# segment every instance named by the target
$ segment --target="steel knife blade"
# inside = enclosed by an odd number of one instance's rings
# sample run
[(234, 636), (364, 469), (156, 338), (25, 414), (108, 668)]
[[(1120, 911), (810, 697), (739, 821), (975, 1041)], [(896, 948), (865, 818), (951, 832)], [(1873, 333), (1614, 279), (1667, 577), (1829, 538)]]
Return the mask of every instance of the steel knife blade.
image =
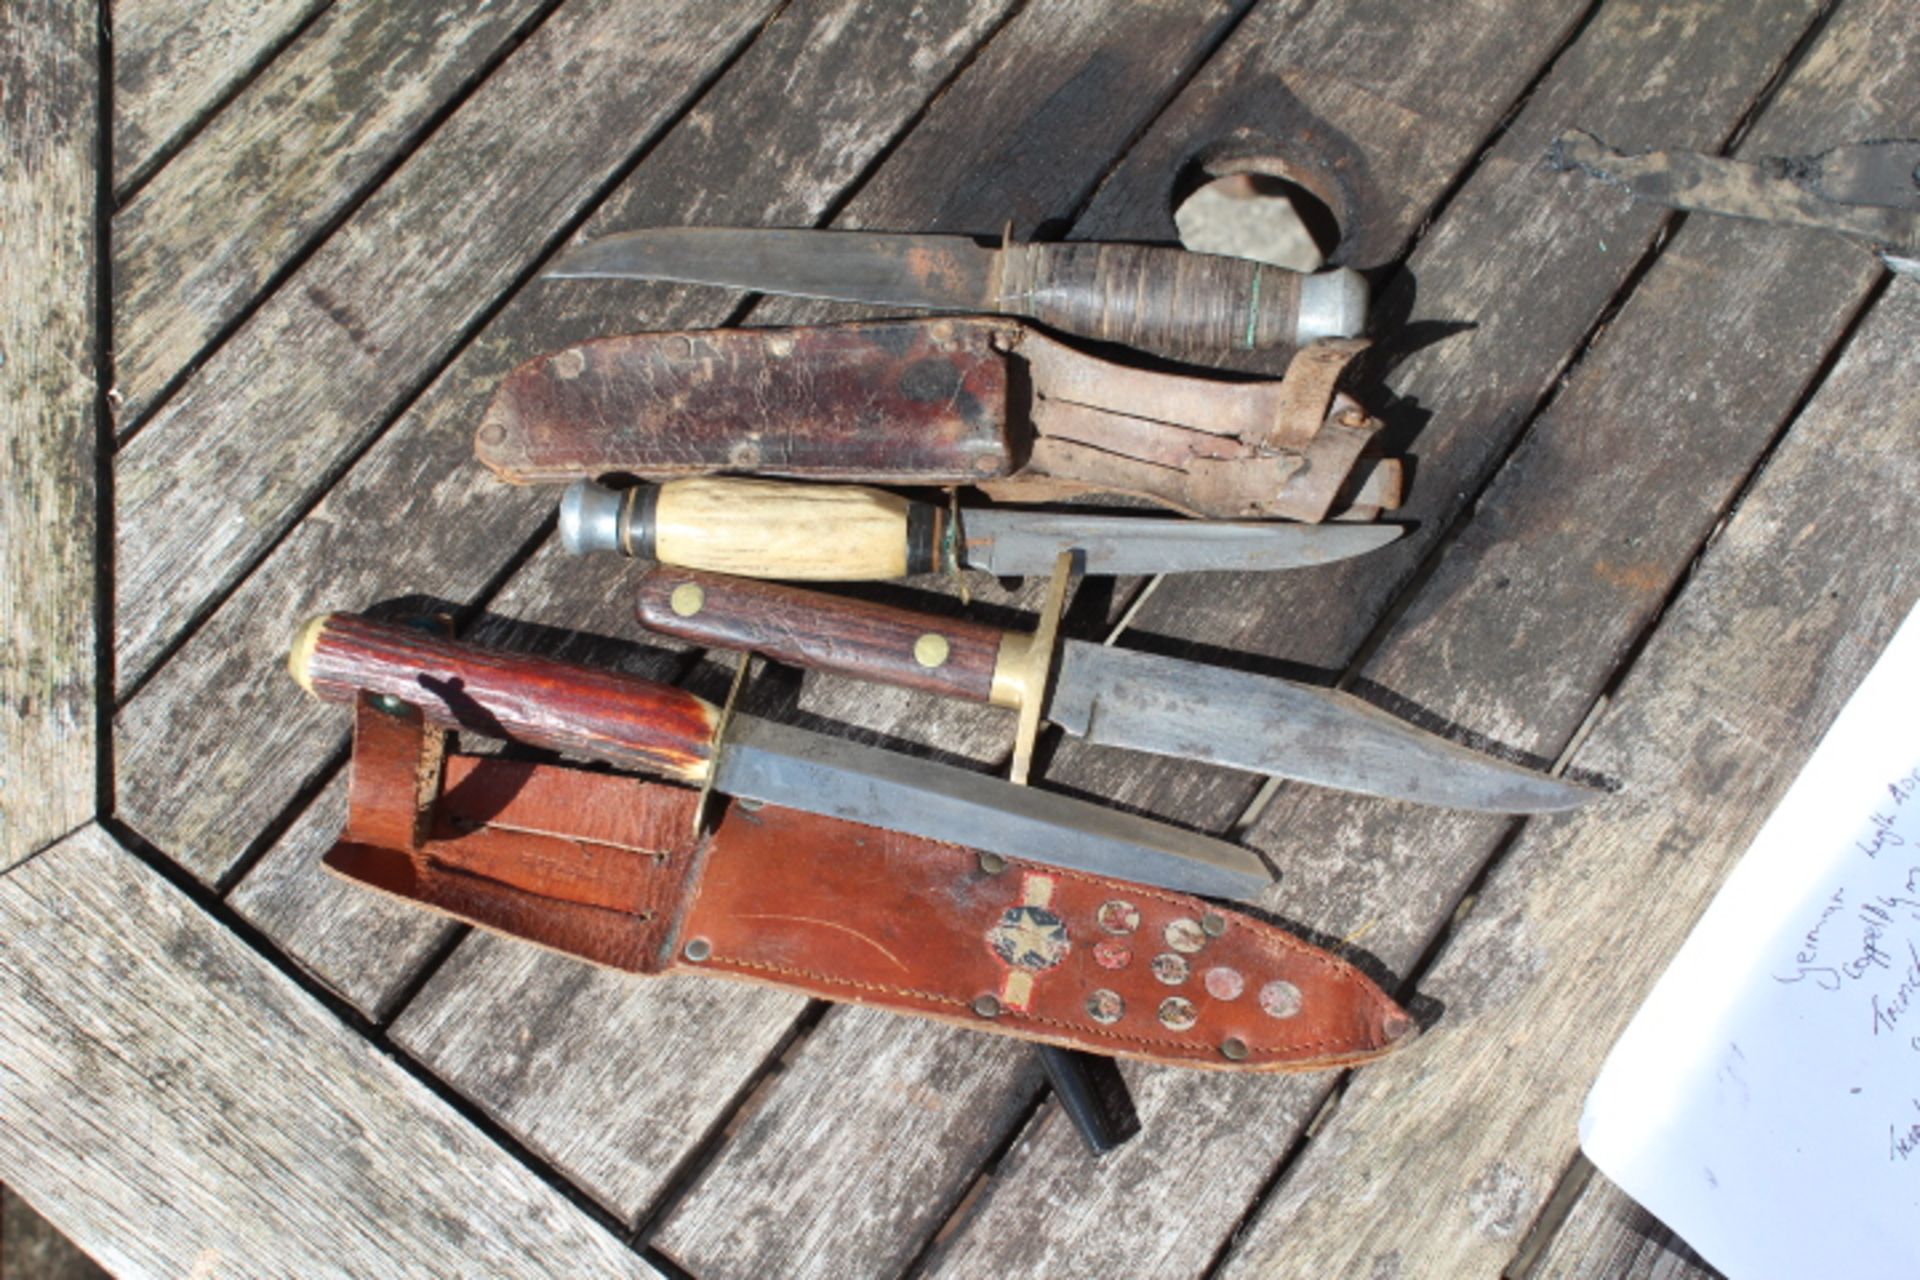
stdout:
[(998, 778), (743, 715), (723, 719), (720, 709), (679, 688), (619, 673), (450, 641), (410, 627), (348, 614), (328, 614), (309, 621), (296, 636), (288, 668), (304, 689), (328, 701), (351, 701), (363, 693), (419, 707), (430, 722), (710, 785), (725, 794), (1089, 872), (1220, 897), (1250, 898), (1273, 881), (1257, 854), (1231, 843), (1063, 795), (1013, 785)]
[(1347, 267), (1308, 275), (1249, 260), (1191, 252), (1170, 246), (1068, 242), (986, 246), (966, 236), (766, 228), (662, 227), (631, 230), (584, 242), (562, 252), (542, 275), (547, 279), (632, 278), (718, 286), (765, 293), (952, 311), (1023, 315), (1093, 339), (1179, 350), (1227, 350), (1298, 346), (1321, 338), (1357, 336), (1365, 326), (1368, 294), (1364, 278)]
[(617, 490), (583, 479), (569, 486), (559, 507), (559, 532), (564, 549), (575, 554), (606, 550), (683, 567), (789, 580), (841, 581), (886, 579), (962, 565), (1005, 576), (1047, 573), (1062, 550), (1082, 552), (1086, 574), (1143, 574), (1219, 570), (1279, 570), (1327, 564), (1371, 551), (1397, 539), (1403, 531), (1396, 525), (1202, 521), (1145, 515), (1122, 516), (989, 508), (961, 508), (955, 527), (950, 510), (862, 486), (806, 484), (722, 476), (681, 480)]
[(1216, 764), (1371, 795), (1488, 812), (1525, 813), (1564, 810), (1595, 797), (1592, 790), (1493, 758), (1406, 723), (1347, 693), (1177, 659), (1068, 639), (1056, 663), (1021, 633), (773, 584), (660, 566), (643, 575), (636, 608), (643, 625), (697, 643), (753, 650), (782, 661), (1013, 708), (1041, 699), (1041, 715), (1089, 742)]

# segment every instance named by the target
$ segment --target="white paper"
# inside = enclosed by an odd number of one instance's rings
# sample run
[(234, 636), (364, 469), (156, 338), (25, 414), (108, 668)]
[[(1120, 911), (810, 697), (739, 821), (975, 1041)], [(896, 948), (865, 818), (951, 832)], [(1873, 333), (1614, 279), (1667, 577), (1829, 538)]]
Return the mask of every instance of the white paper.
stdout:
[(1732, 1280), (1821, 1277), (1920, 1277), (1920, 611), (1907, 618), (1614, 1048), (1585, 1104), (1581, 1144), (1596, 1166)]

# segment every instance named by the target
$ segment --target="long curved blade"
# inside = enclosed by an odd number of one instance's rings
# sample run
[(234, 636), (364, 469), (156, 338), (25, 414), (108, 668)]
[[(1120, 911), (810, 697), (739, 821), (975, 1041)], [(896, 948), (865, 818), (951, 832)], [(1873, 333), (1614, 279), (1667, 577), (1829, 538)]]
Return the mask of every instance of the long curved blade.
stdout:
[(990, 310), (997, 250), (983, 247), (967, 237), (793, 229), (670, 227), (622, 232), (566, 249), (542, 275), (547, 278), (637, 278), (719, 286), (775, 294), (958, 311)]
[(1063, 648), (1059, 678), (1046, 715), (1067, 732), (1094, 742), (1227, 766), (1354, 792), (1443, 806), (1502, 813), (1548, 812), (1572, 808), (1594, 797), (1592, 790), (1489, 757), (1407, 724), (1351, 695), (1166, 657), (1074, 641)]
[(1220, 570), (1276, 570), (1320, 565), (1356, 556), (1393, 542), (1403, 532), (1398, 526), (1375, 524), (1287, 524), (1268, 522), (1227, 522), (972, 509), (963, 512), (964, 563), (1002, 576), (1049, 573), (1060, 552), (1077, 550), (1084, 553), (1086, 574), (1144, 574)]
[(1063, 795), (1014, 785), (994, 777), (745, 716), (735, 716), (715, 766), (713, 786), (724, 793), (1026, 859), (1216, 897), (1251, 898), (1273, 881), (1263, 861), (1245, 848)]

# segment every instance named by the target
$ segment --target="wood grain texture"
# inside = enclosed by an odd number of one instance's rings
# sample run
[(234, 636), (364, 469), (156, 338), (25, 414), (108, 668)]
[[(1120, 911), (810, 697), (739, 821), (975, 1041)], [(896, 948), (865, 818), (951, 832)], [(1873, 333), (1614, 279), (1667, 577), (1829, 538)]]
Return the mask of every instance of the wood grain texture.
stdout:
[(80, 6), (32, 2), (8, 5), (0, 17), (0, 141), (9, 162), (0, 171), (0, 298), (0, 432), (8, 443), (0, 475), (0, 707), (0, 869), (91, 819), (95, 805), (95, 318), (96, 270), (94, 236), (98, 42), (92, 11)]
[(144, 675), (172, 636), (229, 588), (324, 490), (333, 470), (378, 432), (417, 382), (453, 350), (466, 326), (485, 310), (631, 153), (646, 142), (754, 30), (772, 2), (729, 5), (677, 0), (641, 9), (607, 0), (582, 0), (555, 14), (235, 333), (119, 453), (116, 463), (116, 655), (121, 686)]
[[(346, 719), (293, 693), (279, 658), (289, 627), (314, 610), (421, 592), (458, 603), (479, 597), (551, 514), (555, 493), (502, 486), (472, 461), (472, 432), (499, 378), (530, 354), (631, 327), (681, 328), (721, 322), (736, 300), (711, 291), (605, 289), (540, 285), (519, 294), (188, 646), (122, 711), (121, 806), (137, 827), (208, 879), (225, 873), (273, 818), (320, 779), (341, 745)], [(531, 1022), (519, 994), (565, 983), (571, 961), (470, 938), (409, 1008), (403, 1023), (437, 1071), (600, 1199), (636, 1217), (787, 1029), (805, 1001), (718, 983), (695, 983), (691, 1016), (672, 1016), (664, 984), (624, 986), (603, 975), (593, 989), (616, 992)], [(639, 224), (706, 221), (788, 224), (818, 220), (1005, 11), (970, 3), (874, 7), (853, 1), (787, 9), (607, 202), (583, 235)], [(549, 543), (515, 576), (471, 638), (662, 679), (684, 664), (677, 645), (612, 641), (632, 634), (630, 566), (616, 557), (580, 561)], [(301, 850), (291, 837), (268, 852), (236, 895), (298, 957), (364, 1007), (386, 1008), (433, 946), (414, 932), (371, 936), (361, 952), (325, 922), (339, 889), (309, 865), (292, 865)], [(603, 1062), (643, 1050), (667, 1066), (649, 1076), (604, 1073)], [(411, 522), (405, 539), (366, 513), (405, 508)], [(539, 1046), (550, 1035), (568, 1044), (565, 1057), (547, 1058)], [(512, 1070), (513, 1061), (538, 1058), (540, 1071)]]
[[(952, 1139), (960, 1129), (1003, 1134), (1018, 1120), (1041, 1083), (1039, 1058), (1026, 1046), (874, 1009), (834, 1007), (806, 1044), (805, 1057), (870, 1063), (857, 1082), (810, 1071), (777, 1074), (751, 1101), (724, 1150), (651, 1242), (694, 1274), (865, 1276), (899, 1275), (917, 1249), (923, 1230), (960, 1196), (978, 1165), (977, 1145)], [(863, 1183), (874, 1207), (854, 1219), (835, 1211), (847, 1182)], [(858, 1146), (846, 1142), (847, 1120), (871, 1108), (884, 1111), (891, 1122), (883, 1129), (857, 1123)], [(772, 1188), (788, 1208), (783, 1213), (765, 1201)], [(729, 1211), (728, 1204), (752, 1206), (751, 1212)]]
[(152, 166), (159, 152), (176, 143), (272, 51), (332, 0), (124, 0), (112, 6), (114, 113), (112, 182), (116, 193)]
[(543, 0), (495, 0), (447, 8), (348, 4), (327, 9), (113, 217), (115, 385), (121, 396), (118, 422), (123, 433), (141, 420), (156, 395), (258, 294), (261, 288), (412, 145), (424, 128), (543, 6)]
[(484, 933), (474, 933), (392, 1025), (395, 1039), (457, 1086), (536, 1152), (563, 1170), (612, 1212), (631, 1219), (656, 1195), (765, 1058), (776, 1049), (807, 1000), (794, 992), (681, 976), (641, 980)]
[[(661, 564), (636, 576), (636, 616), (645, 627), (700, 646), (754, 651), (780, 662), (982, 703), (995, 692), (995, 671), (1006, 632), (964, 619), (942, 617), (808, 589), (702, 573)], [(685, 612), (688, 591), (697, 592), (698, 607)]]
[(384, 1021), (391, 1016), (401, 983), (441, 947), (457, 923), (366, 890), (325, 872), (319, 862), (340, 834), (347, 812), (347, 774), (342, 770), (263, 855), (227, 898), (230, 905), (312, 974), (370, 1019)]
[[(1563, 290), (1606, 278), (1618, 226), (1559, 246), (1583, 256), (1544, 289), (1513, 291), (1507, 254), (1518, 224), (1540, 237), (1543, 193), (1518, 190), (1531, 137), (1550, 138), (1559, 120), (1596, 109), (1586, 97), (1624, 79), (1661, 83), (1662, 66), (1712, 60), (1713, 81), (1689, 80), (1687, 105), (1706, 127), (1713, 112), (1730, 124), (1799, 32), (1783, 13), (1763, 43), (1740, 5), (1691, 27), (1683, 45), (1630, 5), (1604, 10), (1542, 82), (1511, 127), (1512, 163), (1487, 163), (1466, 182), (1413, 259), (1422, 284), (1445, 273), (1437, 307), (1474, 312), (1478, 295), (1514, 331), (1499, 348), (1439, 359), (1466, 334), (1417, 354), (1400, 369), (1444, 370), (1452, 393), (1519, 397), (1503, 380), (1578, 344), (1558, 310), (1570, 301)], [(1536, 611), (1522, 603), (1493, 619), (1463, 610), (1434, 625), (1433, 644), (1396, 671), (1388, 707), (1434, 729), (1481, 728), (1484, 707), (1496, 697), (1522, 709), (1589, 645), (1608, 652), (1613, 620), (1587, 614), (1550, 589), (1556, 554), (1573, 554), (1598, 513), (1671, 550), (1665, 584), (1682, 569), (1705, 531), (1683, 517), (1695, 502), (1723, 501), (1744, 470), (1737, 456), (1719, 464), (1719, 496), (1678, 467), (1662, 471), (1671, 403), (1659, 402), (1634, 463), (1642, 505), (1630, 506), (1572, 457), (1567, 471), (1517, 477), (1482, 517), (1533, 521), (1573, 552), (1517, 544), (1504, 564), (1463, 570), (1495, 599), (1544, 597)], [(1269, 907), (1328, 938), (1349, 937), (1391, 973), (1413, 962), (1505, 822), (1288, 786), (1250, 837), (1283, 871)], [(1214, 1136), (1216, 1181), (1172, 1187), (1118, 1240), (1103, 1222), (1120, 1213), (1127, 1181), (1099, 1175), (1071, 1227), (1055, 1230), (1039, 1266), (1071, 1257), (1121, 1265), (1130, 1247), (1170, 1266), (1223, 1242), (1299, 1130), (1244, 1125), (1239, 1117), (1275, 1104), (1294, 1114), (1311, 1114), (1328, 1081), (1289, 1083), (1271, 1092), (1176, 1087), (1166, 1113), (1144, 1113), (1142, 1169), (1167, 1127), (1198, 1127)], [(1345, 665), (1367, 619), (1404, 579), (1396, 545), (1370, 556), (1371, 572), (1344, 565), (1321, 575), (1249, 577), (1203, 591), (1169, 577), (1139, 613), (1135, 628), (1205, 646), (1265, 653), (1320, 669)], [(1048, 774), (1055, 779), (1223, 829), (1254, 792), (1244, 777), (1145, 761), (1129, 769), (1064, 743)], [(1019, 1263), (1007, 1243), (1029, 1228), (1029, 1206), (1072, 1177), (1077, 1153), (1057, 1139), (992, 1188), (931, 1269), (953, 1275)], [(1420, 454), (1413, 506), (1443, 512), (1459, 498), (1447, 478), (1455, 459), (1486, 446), (1494, 422), (1515, 431), (1522, 417), (1462, 421), (1455, 438)], [(1548, 705), (1530, 722), (1536, 734), (1552, 723), (1559, 738), (1522, 737), (1521, 748), (1545, 752), (1574, 731), (1606, 676), (1597, 672), (1556, 721)], [(1801, 376), (1834, 329), (1750, 353), (1756, 361), (1798, 359)], [(1721, 427), (1722, 446), (1745, 431), (1749, 461), (1792, 402), (1790, 390), (1769, 417)], [(1567, 346), (1539, 345), (1519, 333), (1536, 317)], [(1679, 112), (1649, 100), (1607, 109), (1656, 111), (1668, 127), (1679, 128)], [(1500, 723), (1481, 731), (1497, 742), (1511, 742), (1515, 729)], [(1724, 396), (1750, 376), (1746, 368), (1729, 368)], [(1675, 523), (1662, 544), (1660, 511), (1671, 501)], [(1446, 852), (1466, 842), (1478, 852), (1453, 865)], [(1660, 338), (1667, 343), (1692, 314), (1682, 309)], [(1569, 205), (1555, 213), (1583, 223), (1589, 215)], [(1589, 425), (1571, 416), (1562, 430), (1574, 437)], [(1500, 195), (1509, 212), (1496, 218), (1488, 191)], [(1790, 372), (1761, 378), (1761, 385), (1791, 384)], [(1453, 411), (1436, 390), (1435, 421)], [(1598, 288), (1586, 299), (1596, 315), (1606, 300)], [(1447, 717), (1421, 714), (1431, 702), (1446, 707)], [(1452, 245), (1445, 256), (1423, 257), (1435, 244)]]
[[(851, 204), (850, 213), (882, 227), (925, 226), (947, 215), (990, 228), (1037, 193), (1072, 203), (1154, 106), (1140, 86), (1165, 83), (1230, 12), (1209, 3), (1131, 11), (1123, 24), (1096, 6), (1043, 6), (1023, 11), (994, 38)], [(766, 1250), (775, 1255), (817, 1214), (840, 1217), (845, 1257), (859, 1257), (870, 1246), (898, 1251), (900, 1233), (925, 1235), (939, 1214), (938, 1204), (888, 1205), (872, 1217), (850, 1214), (837, 1202), (803, 1210), (776, 1184), (760, 1184), (736, 1210), (759, 1224)], [(922, 742), (949, 758), (990, 759), (1006, 750), (1005, 714), (949, 701), (921, 698), (907, 715), (888, 715), (883, 739)], [(500, 611), (543, 617), (597, 618), (591, 599), (602, 589), (584, 578), (553, 577), (544, 585), (523, 578), (503, 592)], [(711, 298), (711, 293), (619, 282), (581, 282), (596, 305), (647, 307), (651, 298)], [(941, 1158), (946, 1190), (955, 1194), (997, 1137), (987, 1126), (974, 1126), (951, 1140), (966, 1147)], [(512, 1020), (514, 1011), (480, 975), (451, 995), (471, 1019)], [(518, 1086), (488, 1095), (487, 1105), (511, 1125), (547, 1106), (537, 1092)], [(915, 1152), (862, 1132), (862, 1155), (903, 1167), (922, 1158)], [(643, 1031), (622, 1019), (608, 1019), (595, 1033), (608, 1052)], [(629, 1157), (615, 1144), (584, 1134), (595, 1159), (624, 1170)], [(607, 1122), (616, 1131), (627, 1115), (651, 1105), (646, 1094), (624, 1100), (622, 1119)], [(900, 1094), (890, 1090), (868, 1096), (870, 1107), (894, 1106)], [(890, 707), (890, 690), (864, 688), (868, 703)], [(458, 1058), (436, 1061), (462, 1081), (468, 1073)], [(1039, 1075), (1027, 1072), (1018, 1079), (1023, 1098), (1030, 1097)], [(731, 1019), (707, 1029), (714, 1036), (738, 1034)], [(876, 1169), (879, 1179), (915, 1176), (905, 1168)], [(609, 227), (668, 221), (639, 214)], [(718, 223), (741, 221), (722, 208), (708, 220)], [(831, 722), (864, 721), (837, 708)], [(717, 1109), (731, 1100), (715, 1093), (703, 1100)], [(823, 1149), (815, 1157), (826, 1163), (841, 1157)], [(749, 710), (777, 712), (758, 699)], [(949, 1033), (962, 1048), (974, 1037)], [(763, 696), (779, 696), (778, 681)], [(814, 722), (803, 706), (800, 722)]]
[(414, 627), (337, 613), (311, 623), (295, 644), (294, 677), (325, 701), (351, 704), (362, 692), (396, 699), (421, 711), (432, 725), (611, 763), (620, 768), (697, 782), (708, 776), (721, 709), (675, 686), (586, 665), (557, 662), (543, 656), (467, 644), (438, 637)]
[[(1291, 1139), (1282, 1128), (1246, 1124), (1245, 1116), (1274, 1110), (1310, 1115), (1317, 1083), (1288, 1081), (1241, 1092), (1231, 1082), (1168, 1084), (1165, 1111), (1147, 1115), (1142, 1156), (1123, 1151), (1090, 1172), (1074, 1138), (1064, 1130), (1048, 1131), (1048, 1157), (1012, 1176), (1004, 1165), (983, 1202), (1000, 1206), (991, 1224), (960, 1226), (967, 1245), (949, 1264), (937, 1246), (931, 1264), (962, 1276), (1001, 1268), (1020, 1275), (1060, 1267), (1129, 1270), (1147, 1263), (1164, 1269), (1199, 1268), (1231, 1230), (1242, 1210)], [(1124, 766), (1098, 771), (1098, 763), (1063, 746), (1048, 771), (1050, 779), (1071, 786), (1091, 785), (1099, 793), (1222, 830), (1252, 791), (1241, 777), (1129, 758)], [(937, 711), (923, 699), (887, 696), (826, 681), (808, 681), (801, 704), (812, 715), (853, 722), (899, 738), (923, 740), (916, 721)], [(1208, 616), (1228, 638), (1220, 647), (1239, 647), (1238, 615), (1271, 589), (1271, 583), (1250, 578), (1196, 585), (1195, 595), (1209, 598)], [(1161, 1131), (1188, 1132), (1198, 1127), (1210, 1177), (1175, 1181), (1142, 1198), (1138, 1188), (1160, 1168), (1189, 1166), (1156, 1147)], [(1074, 234), (1124, 239), (1147, 235), (1164, 206), (1142, 199), (1140, 229), (1124, 221), (1125, 201), (1102, 214), (1105, 189)], [(796, 1056), (792, 1080), (817, 1073), (852, 1088), (876, 1082), (854, 1056), (814, 1059), (810, 1045)], [(1633, 13), (1615, 27), (1613, 64), (1631, 70), (1631, 54), (1651, 61), (1672, 35), (1664, 31), (1641, 44), (1630, 35), (1645, 18)], [(871, 1107), (839, 1129), (846, 1150), (868, 1151), (894, 1117), (887, 1108)], [(855, 1181), (837, 1189), (831, 1210), (850, 1223), (884, 1217)], [(1262, 56), (1285, 61), (1297, 48), (1274, 34), (1289, 28), (1280, 18), (1263, 25), (1261, 10), (1241, 30), (1264, 33)], [(1315, 645), (1321, 636), (1300, 636), (1286, 614), (1277, 610), (1252, 623), (1268, 646), (1284, 636)], [(1333, 35), (1316, 24), (1353, 23), (1351, 11), (1328, 11), (1299, 20), (1304, 50)], [(1769, 63), (1749, 61), (1719, 83), (1741, 90), (1740, 104), (1764, 78)], [(1558, 26), (1527, 27), (1541, 12), (1535, 7), (1521, 23), (1544, 51), (1574, 15), (1569, 9)], [(1498, 62), (1511, 92), (1524, 83), (1523, 69), (1505, 64), (1513, 52), (1504, 44), (1486, 57)], [(1318, 573), (1298, 574), (1296, 602), (1315, 600), (1328, 584)], [(755, 315), (785, 321), (814, 313), (781, 303), (761, 308)], [(1385, 128), (1368, 120), (1365, 98), (1357, 95), (1347, 109), (1357, 128)], [(1420, 66), (1426, 54), (1406, 48), (1418, 38), (1408, 30), (1394, 56)], [(1717, 107), (1733, 117), (1732, 88), (1722, 87)], [(942, 737), (942, 749), (971, 749), (969, 738)], [(890, 222), (866, 218), (857, 200), (848, 215), (880, 228)], [(752, 1195), (750, 1178), (727, 1183), (730, 1193)], [(737, 1156), (743, 1168), (766, 1164), (768, 1154)], [(718, 1254), (701, 1258), (697, 1270), (728, 1265)], [(1480, 109), (1489, 124), (1504, 104), (1491, 102)], [(1174, 625), (1165, 629), (1210, 640), (1215, 636)], [(1776, 29), (1776, 58), (1793, 33)], [(1426, 36), (1444, 43), (1449, 34), (1427, 26)], [(1161, 180), (1162, 170), (1138, 176), (1144, 184)], [(1134, 171), (1131, 153), (1114, 181)], [(699, 1192), (672, 1216), (695, 1210)], [(979, 1141), (971, 1129), (951, 1140)], [(1457, 85), (1450, 78), (1441, 96), (1453, 96)], [(1382, 149), (1391, 152), (1399, 142), (1382, 138)], [(1228, 50), (1241, 48), (1239, 32)], [(721, 1164), (737, 1158), (723, 1150)], [(1079, 767), (1060, 768), (1078, 757)]]
[[(281, 661), (293, 626), (316, 611), (392, 599), (398, 612), (416, 611), (423, 597), (453, 608), (481, 594), (551, 515), (556, 493), (501, 485), (472, 460), (472, 432), (498, 380), (531, 353), (633, 325), (686, 327), (723, 320), (731, 301), (708, 291), (657, 294), (651, 303), (604, 291), (541, 285), (520, 293), (287, 538), (266, 563), (122, 711), (118, 719), (120, 806), (128, 821), (203, 878), (216, 880), (340, 750), (346, 720), (293, 692)], [(901, 13), (892, 22), (855, 22), (860, 6), (852, 0), (832, 8), (797, 12), (777, 20), (707, 100), (638, 167), (587, 234), (623, 223), (695, 220), (704, 208), (727, 220), (806, 221), (833, 198), (924, 100), (931, 86), (908, 76), (915, 67), (936, 72), (960, 58), (997, 15), (968, 5)], [(629, 566), (617, 558), (557, 559), (558, 594), (529, 598), (524, 612), (589, 635), (632, 635)], [(546, 634), (537, 641), (554, 655), (658, 677), (659, 646), (593, 646), (574, 636)], [(740, 129), (731, 148), (713, 142), (723, 121)], [(404, 535), (397, 537), (390, 513), (405, 511)], [(867, 67), (872, 78), (847, 76), (847, 65)], [(946, 63), (926, 63), (934, 49), (945, 49)], [(795, 102), (812, 102), (815, 114), (796, 113)]]
[(1547, 1248), (1518, 1280), (1584, 1280), (1588, 1277), (1605, 1276), (1612, 1280), (1718, 1280), (1718, 1273), (1696, 1255), (1666, 1227), (1597, 1171), (1591, 1176)]
[[(1572, 764), (1624, 783), (1610, 802), (1556, 821), (1526, 824), (1421, 985), (1445, 1012), (1414, 1054), (1355, 1076), (1338, 1113), (1318, 1134), (1230, 1258), (1225, 1276), (1268, 1275), (1280, 1259), (1311, 1274), (1349, 1274), (1396, 1262), (1406, 1274), (1454, 1275), (1491, 1272), (1503, 1267), (1574, 1152), (1580, 1102), (1605, 1053), (1920, 592), (1920, 566), (1896, 551), (1920, 533), (1920, 461), (1900, 446), (1920, 408), (1920, 391), (1897, 377), (1920, 330), (1920, 286), (1899, 280), (1883, 297), (1714, 544)], [(1832, 495), (1861, 486), (1876, 501), (1836, 503)], [(1395, 1215), (1386, 1206), (1412, 1202), (1419, 1210)]]
[(549, 1275), (556, 1254), (579, 1276), (654, 1276), (656, 1272), (333, 1017), (94, 826), (87, 828), (0, 881), (0, 1173), (114, 1274), (366, 1275), (425, 1274)]

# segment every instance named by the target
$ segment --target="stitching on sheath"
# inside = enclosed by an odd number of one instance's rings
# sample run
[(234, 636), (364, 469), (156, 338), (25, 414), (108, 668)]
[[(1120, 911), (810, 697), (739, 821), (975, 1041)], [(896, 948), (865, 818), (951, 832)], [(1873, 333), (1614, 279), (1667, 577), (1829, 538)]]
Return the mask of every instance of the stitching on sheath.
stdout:
[(967, 1007), (967, 1002), (955, 998), (916, 989), (862, 981), (829, 975), (817, 971), (726, 956), (715, 955), (713, 959), (721, 963), (752, 969), (807, 978), (824, 984), (845, 986), (859, 989), (919, 998), (960, 1007)]

